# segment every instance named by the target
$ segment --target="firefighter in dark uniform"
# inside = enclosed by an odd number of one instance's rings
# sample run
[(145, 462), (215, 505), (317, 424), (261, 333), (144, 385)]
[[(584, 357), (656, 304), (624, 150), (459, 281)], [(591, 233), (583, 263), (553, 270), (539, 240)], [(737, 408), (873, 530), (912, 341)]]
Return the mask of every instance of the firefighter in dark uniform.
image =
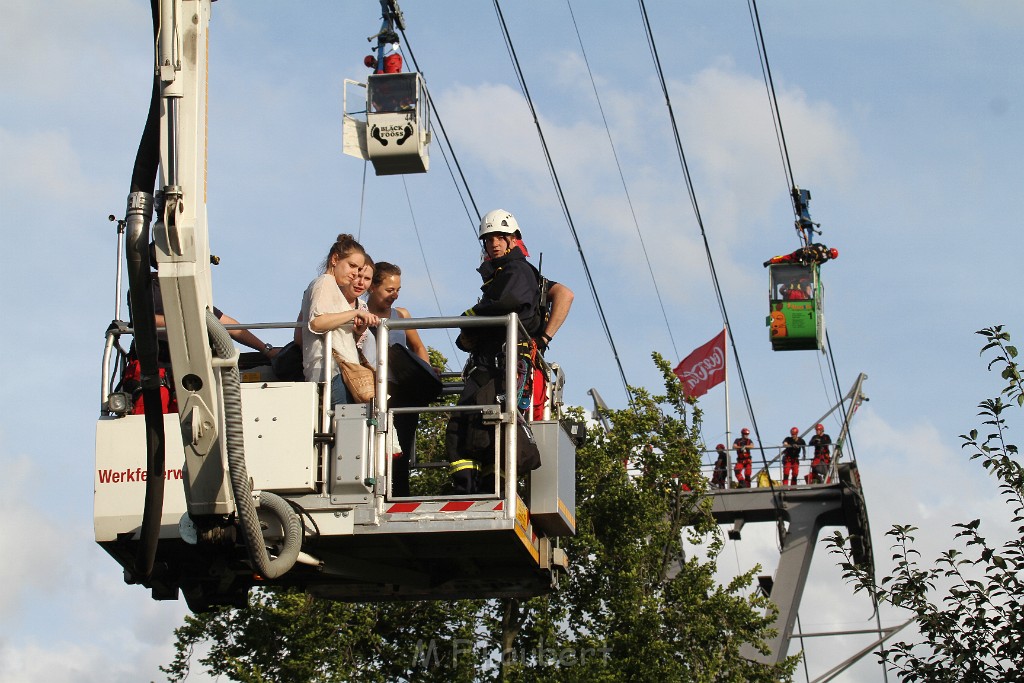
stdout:
[(751, 448), (754, 442), (749, 438), (750, 430), (744, 427), (741, 431), (741, 437), (734, 440), (733, 447), (737, 454), (737, 458), (734, 470), (734, 472), (738, 487), (743, 488), (750, 488), (751, 484), (752, 465)]
[(790, 436), (786, 437), (783, 442), (783, 483), (785, 484), (788, 480), (790, 485), (795, 486), (797, 482), (800, 458), (805, 454), (805, 449), (806, 443), (803, 438), (799, 436), (799, 429), (793, 426), (790, 431)]
[(728, 471), (728, 455), (724, 445), (720, 443), (716, 445), (716, 450), (718, 457), (714, 466), (712, 482), (712, 488), (721, 489), (725, 488)]
[(809, 444), (813, 449), (813, 459), (811, 465), (812, 471), (807, 483), (825, 483), (831, 464), (831, 460), (830, 447), (832, 443), (831, 437), (824, 432), (824, 426), (820, 423), (815, 426), (815, 435), (811, 437)]
[[(485, 260), (478, 269), (483, 281), (480, 300), (464, 312), (463, 316), (498, 316), (515, 312), (528, 333), (532, 338), (540, 333), (543, 319), (538, 307), (540, 280), (538, 272), (527, 260), (517, 241), (522, 238), (516, 219), (506, 210), (494, 210), (485, 215), (480, 224), (479, 238), (483, 241)], [(454, 491), (458, 494), (489, 493), (494, 491), (494, 428), (483, 424), (480, 413), (455, 413), (446, 427), (446, 449)], [(503, 327), (463, 328), (457, 340), (458, 347), (470, 355), (463, 373), (465, 385), (458, 405), (483, 405), (499, 403), (505, 392), (504, 345), (507, 333)], [(519, 420), (517, 466), (520, 473), (539, 467), (539, 452), (524, 421)], [(525, 379), (529, 374), (529, 338), (520, 339), (519, 364), (523, 366), (518, 374)]]

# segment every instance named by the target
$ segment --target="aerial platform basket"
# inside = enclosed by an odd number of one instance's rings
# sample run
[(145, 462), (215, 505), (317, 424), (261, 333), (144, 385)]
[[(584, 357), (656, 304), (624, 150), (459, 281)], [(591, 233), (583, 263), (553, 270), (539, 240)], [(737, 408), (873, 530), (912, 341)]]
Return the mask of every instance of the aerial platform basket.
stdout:
[[(245, 547), (229, 523), (213, 533), (197, 531), (187, 511), (181, 430), (177, 413), (163, 415), (167, 460), (156, 569), (144, 583), (157, 599), (176, 599), (181, 592), (195, 611), (222, 604), (245, 604), (250, 587), (264, 585), (293, 586), (326, 598), (355, 601), (527, 597), (551, 592), (569, 563), (557, 539), (575, 533), (575, 436), (557, 419), (529, 422), (542, 457), (542, 467), (518, 477), (513, 457), (504, 467), (508, 476), (496, 494), (396, 497), (389, 488), (396, 440), (392, 424), (396, 412), (442, 413), (463, 410), (490, 411), (498, 439), (508, 453), (516, 452), (515, 405), (389, 407), (385, 390), (370, 404), (334, 406), (333, 415), (322, 403), (325, 383), (257, 381), (240, 385), (246, 467), (254, 490), (277, 494), (298, 512), (303, 526), (302, 549), (295, 566), (271, 582), (256, 575)], [(134, 583), (133, 568), (138, 549), (146, 489), (146, 441), (144, 416), (103, 412), (96, 427), (95, 540), (125, 568), (126, 581)], [(415, 329), (499, 324), (519, 328), (515, 315), (497, 318), (384, 319), (378, 334), (387, 339), (388, 328)], [(266, 546), (275, 548), (284, 534), (278, 519), (260, 512)], [(378, 387), (387, 387), (387, 353), (378, 358)], [(227, 463), (209, 461), (208, 467), (227, 467)], [(104, 392), (103, 405), (111, 406), (110, 395)]]

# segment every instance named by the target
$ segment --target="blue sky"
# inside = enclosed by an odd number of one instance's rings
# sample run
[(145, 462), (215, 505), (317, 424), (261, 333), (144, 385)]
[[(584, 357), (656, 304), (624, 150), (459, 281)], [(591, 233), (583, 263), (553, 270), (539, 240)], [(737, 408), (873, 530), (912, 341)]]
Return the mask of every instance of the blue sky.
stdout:
[[(943, 549), (951, 521), (983, 516), (998, 537), (1008, 516), (992, 483), (960, 453), (958, 435), (974, 426), (975, 405), (999, 386), (978, 357), (978, 328), (1002, 322), (1019, 335), (1023, 307), (1014, 278), (1020, 235), (1024, 105), (1023, 8), (1013, 1), (845, 3), (775, 2), (760, 9), (795, 179), (812, 192), (811, 213), (841, 257), (825, 266), (828, 328), (844, 392), (861, 371), (870, 375), (854, 433), (881, 568), (888, 567), (883, 532), (894, 521), (918, 524), (926, 558)], [(151, 70), (149, 11), (143, 1), (110, 0), (100, 13), (89, 4), (60, 0), (49, 3), (7, 3), (0, 31), (0, 219), (6, 247), (0, 272), (6, 333), (0, 355), (1, 521), (10, 552), (0, 572), (0, 681), (131, 681), (158, 677), (185, 606), (150, 601), (145, 591), (122, 584), (119, 569), (91, 540), (91, 487), (102, 334), (114, 311), (115, 232), (106, 215), (123, 213), (133, 159), (146, 112)], [(364, 78), (362, 59), (379, 24), (377, 1), (282, 4), (221, 0), (214, 5), (211, 35), (209, 190), (211, 249), (223, 259), (213, 276), (217, 305), (241, 321), (290, 319), (335, 234), (356, 232), (372, 255), (403, 267), (402, 303), (416, 315), (458, 314), (476, 298), (478, 245), (438, 149), (426, 176), (363, 178), (363, 163), (340, 154), (342, 80)], [(503, 3), (503, 9), (629, 382), (657, 389), (652, 349), (676, 360), (712, 337), (722, 324), (635, 2), (576, 2), (572, 6), (675, 340), (673, 350), (565, 2)], [(647, 6), (762, 437), (774, 444), (795, 424), (805, 428), (832, 405), (824, 359), (815, 353), (773, 353), (767, 340), (765, 258), (797, 247), (793, 219), (745, 3), (647, 2)], [(481, 212), (501, 206), (517, 215), (533, 255), (543, 254), (544, 273), (574, 288), (577, 302), (551, 353), (567, 370), (569, 402), (589, 405), (585, 390), (595, 386), (613, 407), (626, 400), (490, 4), (405, 0), (407, 33)], [(824, 552), (819, 553), (801, 617), (806, 631), (864, 627), (871, 608), (852, 597)], [(812, 677), (859, 647), (860, 640), (814, 642)], [(770, 559), (769, 535), (736, 544), (723, 556), (738, 567)], [(722, 388), (706, 396), (704, 434), (709, 445), (725, 438)], [(733, 430), (750, 421), (736, 388), (731, 397)], [(877, 668), (862, 667), (847, 680), (877, 680)], [(425, 341), (456, 356), (440, 334)]]

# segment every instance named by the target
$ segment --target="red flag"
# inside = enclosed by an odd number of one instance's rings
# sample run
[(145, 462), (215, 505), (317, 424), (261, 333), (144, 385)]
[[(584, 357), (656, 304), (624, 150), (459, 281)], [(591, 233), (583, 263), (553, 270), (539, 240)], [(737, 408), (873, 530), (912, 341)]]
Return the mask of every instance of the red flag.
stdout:
[(714, 338), (695, 350), (688, 356), (680, 362), (673, 372), (678, 376), (684, 387), (684, 394), (695, 398), (702, 396), (711, 388), (724, 381), (726, 353), (725, 344), (725, 329)]

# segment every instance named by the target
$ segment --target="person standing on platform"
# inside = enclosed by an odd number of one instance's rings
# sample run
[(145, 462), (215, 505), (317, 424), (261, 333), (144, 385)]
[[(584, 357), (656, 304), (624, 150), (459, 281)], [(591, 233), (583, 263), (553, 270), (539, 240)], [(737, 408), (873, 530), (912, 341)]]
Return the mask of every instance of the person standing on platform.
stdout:
[(811, 465), (811, 473), (808, 479), (808, 483), (826, 483), (828, 476), (828, 472), (831, 466), (831, 456), (830, 449), (832, 442), (830, 435), (826, 434), (823, 425), (819, 423), (815, 427), (815, 435), (811, 437), (809, 444), (813, 449), (813, 459)]
[(733, 447), (737, 454), (737, 458), (734, 471), (735, 476), (738, 488), (750, 488), (751, 484), (752, 466), (751, 448), (754, 442), (749, 438), (750, 430), (744, 427), (741, 431), (741, 437), (734, 440)]
[(795, 426), (790, 429), (790, 436), (786, 437), (783, 442), (783, 481), (784, 485), (788, 481), (791, 486), (796, 486), (799, 472), (799, 463), (805, 452), (806, 443), (803, 438), (799, 436), (799, 429)]

